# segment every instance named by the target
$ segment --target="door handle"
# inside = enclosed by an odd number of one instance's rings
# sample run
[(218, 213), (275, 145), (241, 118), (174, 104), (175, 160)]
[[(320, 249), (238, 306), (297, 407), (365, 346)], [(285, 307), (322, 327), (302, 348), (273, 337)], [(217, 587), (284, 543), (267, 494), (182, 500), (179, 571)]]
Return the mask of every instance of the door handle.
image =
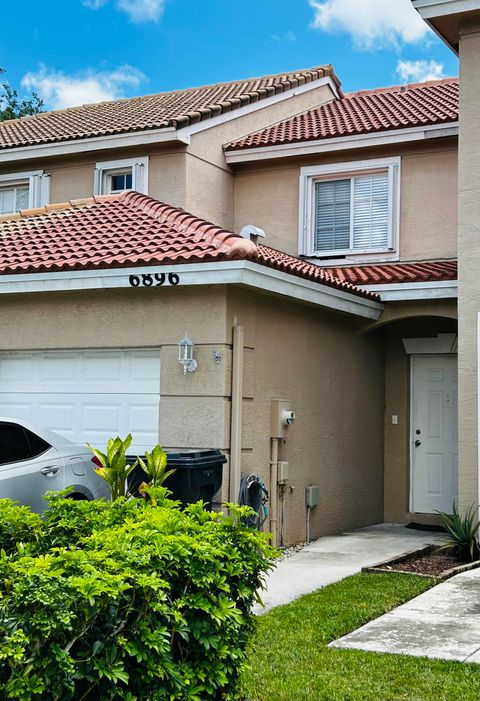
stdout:
[(421, 445), (421, 441), (417, 439), (416, 441), (415, 439), (415, 447), (419, 447)]
[(53, 476), (57, 474), (59, 470), (59, 466), (47, 466), (49, 467), (42, 468), (40, 471), (43, 475), (48, 476)]

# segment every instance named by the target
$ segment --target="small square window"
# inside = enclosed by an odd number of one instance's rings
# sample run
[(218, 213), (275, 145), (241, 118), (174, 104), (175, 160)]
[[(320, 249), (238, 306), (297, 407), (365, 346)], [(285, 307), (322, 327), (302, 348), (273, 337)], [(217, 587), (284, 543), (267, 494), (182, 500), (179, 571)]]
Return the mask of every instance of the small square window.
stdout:
[(131, 170), (127, 172), (111, 174), (110, 177), (110, 193), (120, 192), (126, 190), (132, 189), (132, 174)]
[(118, 194), (127, 191), (132, 190), (147, 194), (148, 180), (148, 156), (135, 159), (129, 159), (97, 163), (95, 168), (94, 189), (94, 195), (101, 195)]

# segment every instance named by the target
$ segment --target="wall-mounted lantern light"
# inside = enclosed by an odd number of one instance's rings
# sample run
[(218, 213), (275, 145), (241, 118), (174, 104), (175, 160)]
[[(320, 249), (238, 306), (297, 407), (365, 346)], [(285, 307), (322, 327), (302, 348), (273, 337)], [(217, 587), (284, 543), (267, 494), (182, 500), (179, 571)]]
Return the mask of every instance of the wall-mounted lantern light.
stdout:
[(184, 374), (188, 372), (192, 373), (196, 371), (198, 367), (197, 361), (193, 358), (194, 344), (185, 334), (184, 338), (178, 342), (178, 359), (184, 370)]

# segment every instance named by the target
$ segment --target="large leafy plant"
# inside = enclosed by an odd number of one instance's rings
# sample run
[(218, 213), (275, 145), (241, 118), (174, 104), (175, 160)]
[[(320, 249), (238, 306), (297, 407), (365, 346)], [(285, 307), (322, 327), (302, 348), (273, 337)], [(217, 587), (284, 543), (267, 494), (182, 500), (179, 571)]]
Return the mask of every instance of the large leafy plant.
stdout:
[(439, 550), (451, 550), (459, 560), (469, 562), (479, 559), (480, 555), (478, 536), (480, 522), (477, 516), (478, 508), (473, 505), (461, 516), (455, 501), (453, 507), (452, 514), (439, 512), (442, 524), (447, 532), (448, 537), (445, 543)]
[(137, 464), (141, 467), (147, 478), (148, 484), (154, 487), (162, 486), (166, 479), (176, 471), (173, 469), (167, 469), (167, 455), (160, 445), (156, 445), (151, 452), (145, 451), (145, 461), (139, 456)]
[(113, 500), (127, 495), (127, 479), (129, 475), (136, 466), (137, 463), (129, 464), (127, 460), (127, 451), (131, 444), (132, 440), (131, 433), (123, 440), (119, 437), (109, 439), (107, 444), (106, 453), (104, 453), (87, 443), (87, 446), (95, 456), (97, 463), (95, 471), (100, 477), (106, 481), (110, 488)]
[(238, 698), (238, 676), (245, 663), (247, 642), (254, 623), (251, 607), (273, 556), (267, 535), (248, 529), (242, 522), (251, 510), (229, 505), (229, 516), (205, 511), (202, 502), (181, 509), (178, 503), (169, 499), (165, 487), (150, 488), (155, 500), (134, 499), (111, 502), (88, 502), (64, 500), (60, 494), (49, 498), (50, 509), (40, 524), (15, 513), (16, 506), (2, 513), (13, 525), (4, 525), (5, 534), (19, 527), (25, 544), (19, 549), (9, 540), (0, 557), (0, 686), (2, 699), (22, 701), (117, 701), (231, 701)]

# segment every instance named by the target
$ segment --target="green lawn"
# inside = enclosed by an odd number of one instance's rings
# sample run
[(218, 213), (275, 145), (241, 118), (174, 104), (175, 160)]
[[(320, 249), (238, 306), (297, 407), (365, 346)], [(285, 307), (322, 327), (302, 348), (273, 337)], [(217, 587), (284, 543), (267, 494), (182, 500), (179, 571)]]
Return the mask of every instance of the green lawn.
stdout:
[(327, 644), (429, 588), (434, 580), (401, 574), (361, 575), (348, 578), (259, 617), (258, 628), (250, 656), (250, 671), (244, 674), (241, 683), (242, 692), (249, 701), (477, 701), (480, 697), (480, 666), (391, 655), (327, 648)]

